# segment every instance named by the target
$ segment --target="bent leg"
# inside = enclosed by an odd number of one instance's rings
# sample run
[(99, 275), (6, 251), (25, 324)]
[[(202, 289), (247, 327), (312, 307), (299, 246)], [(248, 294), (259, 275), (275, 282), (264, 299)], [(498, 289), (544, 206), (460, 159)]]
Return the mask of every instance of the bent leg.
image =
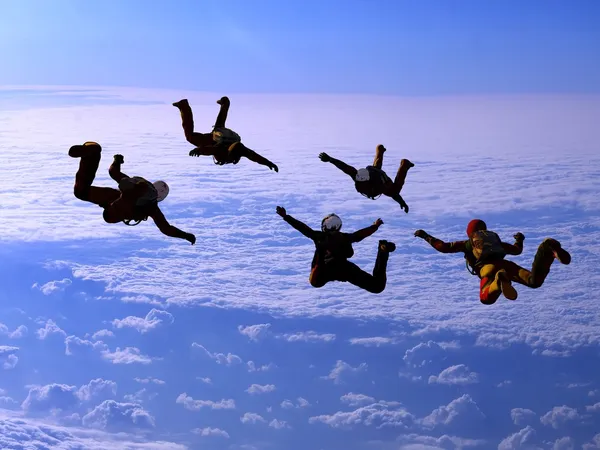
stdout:
[(508, 300), (516, 300), (518, 296), (517, 292), (511, 284), (513, 280), (507, 269), (507, 263), (515, 264), (509, 261), (500, 260), (493, 263), (484, 265), (481, 269), (479, 273), (481, 279), (480, 284), (480, 299), (481, 303), (488, 305), (494, 304), (502, 293)]
[(346, 261), (340, 265), (338, 276), (335, 278), (341, 281), (346, 281), (369, 292), (377, 294), (383, 292), (386, 286), (387, 280), (386, 270), (389, 257), (389, 251), (383, 250), (380, 245), (372, 275), (362, 270), (355, 264), (349, 261)]
[(81, 157), (79, 168), (75, 178), (74, 193), (75, 197), (81, 200), (96, 204), (101, 206), (105, 206), (111, 203), (120, 197), (120, 191), (116, 189), (92, 186), (101, 158), (101, 147), (98, 143), (88, 142), (81, 146), (72, 146), (69, 152), (71, 157)]
[(330, 281), (332, 281), (329, 271), (324, 267), (322, 267), (317, 264), (311, 270), (309, 278), (310, 285), (316, 288), (321, 288)]
[(192, 110), (187, 99), (184, 99), (172, 104), (179, 109), (182, 121), (182, 126), (186, 140), (191, 144), (197, 147), (203, 147), (213, 145), (212, 133), (198, 133), (194, 132), (194, 122)]
[(230, 105), (230, 101), (227, 97), (223, 97), (216, 103), (220, 104), (220, 109), (217, 118), (215, 122), (214, 128), (224, 128), (226, 121)]
[(393, 193), (398, 195), (401, 191), (405, 182), (406, 177), (409, 169), (415, 165), (407, 159), (402, 159), (400, 165), (393, 183)]
[(539, 246), (533, 261), (531, 271), (525, 269), (510, 261), (505, 261), (507, 272), (513, 281), (520, 283), (534, 289), (541, 287), (548, 275), (551, 267), (555, 259), (564, 264), (569, 264), (571, 260), (570, 254), (563, 249), (560, 243), (556, 240), (551, 238), (546, 238)]
[(383, 159), (384, 152), (386, 151), (385, 147), (382, 145), (378, 145), (376, 149), (376, 152), (375, 157), (373, 162), (373, 166), (380, 170), (382, 169)]

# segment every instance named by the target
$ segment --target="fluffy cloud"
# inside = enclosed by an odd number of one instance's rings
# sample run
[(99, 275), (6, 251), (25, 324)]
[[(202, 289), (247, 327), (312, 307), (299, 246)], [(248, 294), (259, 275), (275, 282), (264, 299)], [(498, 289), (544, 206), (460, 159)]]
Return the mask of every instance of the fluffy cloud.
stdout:
[(94, 340), (98, 340), (105, 337), (114, 337), (114, 333), (112, 331), (105, 329), (103, 329), (96, 332), (92, 335), (92, 339)]
[(306, 342), (310, 343), (325, 342), (330, 342), (336, 340), (336, 334), (326, 333), (321, 334), (314, 331), (306, 331), (304, 332), (300, 332), (284, 334), (278, 336), (278, 338), (283, 339), (289, 342)]
[(431, 412), (432, 413), (421, 420), (421, 424), (426, 428), (434, 428), (438, 426), (446, 426), (452, 424), (462, 418), (466, 418), (473, 422), (483, 419), (485, 417), (477, 405), (468, 394), (465, 394), (460, 397), (452, 401), (447, 406), (441, 406)]
[(163, 324), (171, 325), (174, 321), (173, 315), (166, 311), (153, 308), (144, 318), (135, 316), (129, 316), (123, 319), (116, 319), (112, 321), (113, 326), (118, 329), (123, 328), (132, 328), (143, 334), (155, 329)]
[(534, 429), (530, 426), (528, 426), (513, 434), (502, 440), (498, 446), (498, 450), (505, 450), (528, 449), (532, 449), (531, 444), (535, 437), (536, 433)]
[(279, 429), (290, 428), (290, 427), (286, 421), (281, 421), (277, 419), (273, 419), (269, 424), (268, 426), (273, 428), (275, 429)]
[(359, 406), (365, 404), (371, 404), (375, 402), (375, 398), (361, 394), (356, 394), (351, 392), (340, 397), (340, 401), (349, 405), (350, 406)]
[(540, 418), (540, 422), (545, 425), (551, 426), (555, 429), (558, 429), (567, 422), (576, 420), (580, 418), (580, 416), (576, 409), (574, 409), (565, 405), (555, 407)]
[(41, 328), (36, 331), (39, 340), (45, 340), (49, 335), (54, 334), (58, 334), (66, 337), (66, 333), (52, 320), (48, 319), (46, 323), (44, 328)]
[(468, 439), (454, 436), (444, 435), (436, 437), (413, 434), (400, 435), (396, 441), (401, 444), (400, 450), (461, 450), (470, 447), (479, 447), (487, 443), (483, 440)]
[(15, 354), (19, 349), (19, 347), (9, 346), (0, 345), (0, 361), (2, 364), (4, 370), (8, 370), (12, 369), (17, 365), (19, 358)]
[(392, 402), (380, 402), (360, 407), (353, 411), (339, 411), (331, 415), (324, 415), (314, 416), (309, 418), (309, 423), (314, 424), (319, 422), (328, 425), (333, 428), (349, 428), (354, 425), (375, 426), (379, 428), (390, 426), (393, 427), (405, 427), (410, 425), (414, 421), (414, 416), (405, 409)]
[(536, 416), (535, 412), (529, 409), (519, 408), (512, 409), (510, 414), (513, 421), (515, 425), (523, 426), (527, 423), (532, 421)]
[(210, 400), (195, 400), (191, 397), (186, 394), (187, 393), (182, 393), (177, 397), (176, 402), (178, 404), (182, 404), (185, 408), (190, 410), (197, 411), (203, 408), (209, 408), (215, 410), (231, 409), (235, 409), (235, 401), (232, 399), (223, 399), (217, 402)]
[(406, 350), (403, 360), (409, 365), (416, 367), (421, 367), (433, 361), (441, 360), (445, 360), (446, 351), (450, 349), (454, 349), (458, 348), (458, 344), (454, 342), (450, 343), (440, 343), (429, 340), (430, 341), (420, 343), (410, 349)]
[(155, 419), (145, 410), (140, 405), (132, 403), (120, 403), (113, 400), (105, 400), (82, 418), (83, 425), (88, 427), (111, 431), (119, 431), (131, 429), (132, 427), (139, 428), (154, 428), (155, 424)]
[(264, 324), (259, 324), (247, 326), (241, 326), (243, 325), (238, 326), (238, 330), (241, 334), (246, 336), (252, 341), (257, 341), (261, 338), (267, 335), (270, 327), (272, 326), (269, 322)]
[(570, 437), (563, 437), (559, 439), (558, 439), (554, 442), (553, 449), (554, 450), (574, 450), (575, 448), (575, 444), (574, 440)]
[(48, 282), (40, 286), (37, 282), (32, 285), (32, 288), (40, 290), (44, 295), (51, 295), (51, 294), (64, 291), (66, 288), (72, 284), (72, 280), (67, 278), (63, 278), (65, 279), (59, 281), (57, 280)]
[(353, 345), (359, 345), (367, 347), (379, 347), (383, 345), (387, 345), (396, 343), (395, 339), (387, 337), (365, 337), (361, 338), (352, 338), (348, 340)]
[(276, 367), (277, 367), (274, 363), (270, 363), (266, 365), (258, 366), (252, 361), (247, 361), (248, 372), (263, 372), (268, 371)]
[(230, 438), (229, 434), (225, 431), (221, 429), (217, 428), (213, 428), (208, 427), (204, 428), (197, 428), (192, 430), (193, 433), (201, 436), (208, 437), (206, 436), (218, 437), (222, 437), (228, 439)]
[(343, 378), (348, 374), (354, 373), (355, 374), (361, 372), (366, 371), (368, 367), (366, 363), (361, 363), (358, 367), (353, 367), (349, 364), (341, 360), (337, 360), (335, 366), (328, 375), (320, 378), (326, 379), (333, 380), (335, 384), (341, 383)]
[(240, 421), (244, 424), (255, 424), (260, 422), (261, 423), (266, 423), (266, 421), (261, 415), (254, 413), (245, 413), (240, 419)]
[(126, 347), (122, 350), (119, 346), (113, 351), (102, 341), (93, 341), (85, 340), (75, 336), (67, 336), (65, 340), (65, 355), (72, 356), (76, 350), (86, 349), (98, 351), (102, 358), (115, 364), (150, 364), (155, 359), (159, 359), (141, 353), (140, 349), (133, 347)]
[(280, 407), (284, 409), (301, 408), (309, 407), (310, 403), (305, 399), (301, 397), (297, 397), (297, 403), (296, 405), (291, 401), (287, 399), (281, 402)]
[(166, 383), (163, 380), (151, 377), (145, 378), (141, 378), (137, 377), (133, 379), (139, 383), (145, 384), (152, 383), (159, 385), (163, 385)]
[(479, 381), (478, 374), (474, 372), (470, 372), (468, 367), (462, 364), (451, 366), (445, 369), (437, 376), (429, 376), (429, 384), (438, 383), (436, 384), (455, 385), (464, 385), (477, 383)]
[(263, 385), (253, 384), (245, 391), (251, 394), (262, 394), (272, 392), (276, 389), (275, 385), (271, 384), (267, 385)]
[(26, 336), (28, 332), (28, 328), (23, 325), (19, 325), (14, 331), (10, 331), (5, 324), (0, 323), (0, 336), (6, 336), (10, 339), (16, 339), (21, 338)]
[(230, 366), (237, 364), (239, 364), (243, 362), (239, 356), (229, 353), (226, 355), (222, 353), (213, 353), (209, 351), (203, 346), (193, 341), (192, 347), (200, 350), (209, 357), (214, 360), (219, 364)]

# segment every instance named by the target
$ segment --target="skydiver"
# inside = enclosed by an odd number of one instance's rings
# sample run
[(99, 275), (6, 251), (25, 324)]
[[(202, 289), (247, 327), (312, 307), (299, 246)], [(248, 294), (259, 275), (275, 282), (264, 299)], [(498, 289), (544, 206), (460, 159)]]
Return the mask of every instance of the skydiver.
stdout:
[(214, 163), (218, 165), (230, 164), (237, 164), (243, 156), (254, 162), (268, 167), (278, 173), (278, 166), (241, 143), (241, 139), (239, 135), (233, 131), (225, 127), (228, 111), (230, 106), (230, 102), (229, 98), (225, 96), (216, 102), (220, 105), (220, 110), (217, 117), (212, 133), (202, 133), (194, 132), (194, 123), (192, 110), (187, 99), (183, 99), (172, 104), (180, 111), (184, 133), (187, 141), (197, 147), (189, 152), (189, 156), (212, 156)]
[(492, 231), (488, 231), (485, 222), (479, 219), (469, 221), (466, 232), (469, 240), (445, 243), (422, 230), (415, 231), (414, 235), (427, 241), (433, 248), (442, 253), (464, 253), (469, 271), (480, 278), (480, 302), (487, 305), (494, 304), (502, 293), (508, 300), (516, 300), (518, 296), (516, 289), (512, 286), (512, 281), (534, 289), (541, 287), (549, 273), (552, 264), (555, 258), (561, 263), (567, 265), (571, 263), (571, 255), (563, 249), (559, 241), (551, 238), (546, 239), (539, 245), (530, 271), (509, 260), (504, 259), (506, 255), (520, 255), (523, 249), (523, 243), (525, 236), (519, 232), (514, 235), (515, 243), (509, 244), (501, 241), (498, 235)]
[(194, 245), (196, 239), (194, 235), (183, 231), (169, 224), (157, 204), (169, 194), (169, 187), (163, 180), (152, 183), (140, 177), (129, 177), (121, 172), (121, 166), (124, 162), (123, 155), (114, 155), (114, 160), (109, 169), (109, 176), (119, 184), (119, 189), (92, 186), (100, 162), (102, 147), (97, 143), (88, 141), (81, 145), (75, 145), (70, 148), (69, 155), (74, 158), (81, 158), (78, 171), (75, 178), (74, 195), (78, 199), (98, 205), (104, 209), (103, 216), (106, 223), (117, 223), (122, 222), (129, 224), (133, 221), (139, 222), (151, 217), (161, 232), (167, 236), (184, 239)]
[(334, 158), (323, 152), (319, 154), (319, 158), (324, 162), (329, 162), (352, 178), (355, 183), (355, 189), (364, 196), (374, 200), (381, 195), (385, 195), (393, 199), (400, 204), (401, 208), (408, 214), (409, 208), (400, 194), (401, 188), (402, 190), (408, 170), (415, 165), (407, 159), (402, 159), (394, 181), (382, 170), (383, 159), (383, 155), (386, 149), (383, 145), (378, 145), (376, 149), (376, 153), (373, 165), (365, 168), (357, 169), (341, 161)]
[(384, 291), (386, 284), (386, 271), (389, 254), (396, 249), (395, 244), (384, 240), (379, 240), (377, 256), (372, 276), (347, 259), (355, 254), (351, 244), (359, 242), (371, 235), (384, 223), (379, 218), (370, 226), (352, 233), (344, 233), (340, 231), (342, 224), (341, 219), (335, 214), (328, 215), (321, 221), (321, 231), (314, 230), (300, 221), (287, 214), (285, 208), (277, 206), (275, 211), (290, 225), (315, 243), (315, 251), (311, 265), (309, 281), (313, 287), (319, 288), (331, 281), (348, 282), (369, 292), (378, 294)]

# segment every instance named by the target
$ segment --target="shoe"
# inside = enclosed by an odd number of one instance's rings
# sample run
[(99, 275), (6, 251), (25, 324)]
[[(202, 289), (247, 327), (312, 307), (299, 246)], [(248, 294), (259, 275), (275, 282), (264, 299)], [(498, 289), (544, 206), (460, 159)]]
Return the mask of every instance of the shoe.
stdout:
[(389, 253), (394, 252), (396, 249), (396, 245), (392, 242), (391, 242), (384, 240), (380, 240), (379, 243), (379, 248), (384, 251), (386, 251)]
[(571, 255), (565, 250), (564, 250), (559, 242), (551, 238), (548, 242), (554, 256), (558, 261), (565, 265), (570, 264), (571, 260)]
[(407, 159), (402, 159), (400, 164), (405, 163), (407, 164), (409, 169), (415, 166), (416, 165), (409, 160)]
[(499, 286), (502, 293), (508, 300), (516, 300), (518, 296), (516, 289), (512, 286), (511, 282), (505, 270), (501, 268), (496, 274), (495, 279), (495, 283)]

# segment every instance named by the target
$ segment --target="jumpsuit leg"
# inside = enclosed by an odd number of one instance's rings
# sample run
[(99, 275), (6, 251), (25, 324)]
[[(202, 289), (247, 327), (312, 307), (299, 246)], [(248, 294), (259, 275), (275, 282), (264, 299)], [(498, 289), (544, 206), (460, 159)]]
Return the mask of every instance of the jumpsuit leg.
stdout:
[(389, 255), (388, 251), (379, 248), (375, 264), (373, 270), (372, 275), (359, 268), (357, 265), (347, 260), (340, 263), (337, 275), (336, 280), (341, 281), (348, 282), (371, 293), (379, 294), (385, 290), (387, 279), (386, 272)]
[(392, 194), (399, 194), (401, 191), (405, 182), (406, 177), (409, 169), (415, 165), (407, 159), (402, 159), (393, 183)]
[[(172, 104), (179, 109), (182, 122), (182, 126), (186, 140), (191, 144), (197, 147), (205, 147), (213, 145), (212, 133), (200, 133), (194, 132), (194, 122), (192, 110), (187, 99), (184, 99)], [(222, 105), (221, 109), (223, 109)]]
[(69, 152), (69, 156), (77, 158), (81, 158), (78, 170), (75, 177), (74, 194), (78, 199), (102, 206), (107, 206), (120, 197), (120, 191), (116, 189), (92, 186), (99, 164), (101, 157), (101, 146), (94, 142), (87, 142), (83, 145), (72, 146)]
[(376, 149), (375, 157), (373, 162), (373, 166), (380, 170), (382, 169), (383, 159), (384, 152), (386, 151), (385, 147), (382, 145), (378, 145)]

